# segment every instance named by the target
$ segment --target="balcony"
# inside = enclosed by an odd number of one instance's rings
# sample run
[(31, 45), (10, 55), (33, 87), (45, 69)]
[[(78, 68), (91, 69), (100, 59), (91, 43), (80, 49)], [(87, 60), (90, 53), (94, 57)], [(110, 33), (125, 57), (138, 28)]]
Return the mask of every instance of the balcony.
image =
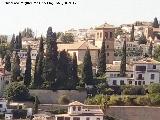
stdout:
[(144, 80), (144, 77), (137, 77), (136, 80)]

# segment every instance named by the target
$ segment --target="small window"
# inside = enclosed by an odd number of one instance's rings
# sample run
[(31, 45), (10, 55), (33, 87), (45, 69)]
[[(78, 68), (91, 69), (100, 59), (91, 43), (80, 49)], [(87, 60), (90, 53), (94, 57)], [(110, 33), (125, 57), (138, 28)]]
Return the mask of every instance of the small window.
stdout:
[(98, 120), (100, 120), (100, 118), (95, 119)]
[(73, 105), (73, 111), (77, 110), (76, 109), (75, 105), (74, 107)]
[(87, 116), (86, 120), (90, 120), (89, 116), (88, 118)]
[(141, 85), (141, 81), (138, 81), (138, 85)]
[(151, 79), (154, 80), (155, 76), (154, 74), (151, 74)]
[(105, 32), (105, 39), (108, 39), (108, 32)]
[(111, 31), (110, 33), (110, 38), (114, 37), (113, 36), (113, 33)]
[(107, 45), (107, 48), (109, 48), (109, 45)]
[(135, 85), (137, 85), (137, 81), (135, 81)]
[(130, 86), (132, 83), (132, 81), (129, 81)]
[(131, 74), (131, 77), (133, 77), (133, 74)]
[(4, 105), (0, 104), (0, 108), (2, 108), (2, 106)]
[(100, 33), (100, 38), (102, 38), (102, 33)]
[(109, 53), (107, 53), (107, 56), (109, 56)]
[(143, 85), (145, 85), (145, 81), (143, 81)]
[(120, 83), (120, 85), (124, 85), (124, 80), (121, 80)]
[(113, 85), (117, 85), (117, 81), (115, 80), (113, 80)]
[(81, 107), (78, 107), (78, 111), (81, 111)]
[(153, 65), (153, 69), (156, 69), (156, 65)]

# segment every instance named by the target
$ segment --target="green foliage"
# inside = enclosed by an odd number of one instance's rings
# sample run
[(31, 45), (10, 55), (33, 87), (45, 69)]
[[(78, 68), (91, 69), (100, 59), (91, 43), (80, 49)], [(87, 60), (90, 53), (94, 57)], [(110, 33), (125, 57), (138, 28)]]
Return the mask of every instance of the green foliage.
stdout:
[(147, 40), (144, 34), (143, 33), (139, 39), (138, 38), (138, 43), (141, 44), (147, 44)]
[(106, 57), (105, 44), (105, 40), (104, 42), (103, 40), (102, 45), (99, 55), (98, 60), (98, 69), (97, 74), (101, 76), (105, 74), (106, 72)]
[(160, 45), (158, 45), (154, 50), (154, 55), (153, 56), (155, 60), (160, 61)]
[(132, 25), (131, 36), (130, 37), (130, 41), (135, 41), (134, 32), (134, 25)]
[(109, 105), (123, 105), (124, 104), (122, 98), (120, 96), (112, 95), (111, 97), (110, 95)]
[(152, 27), (157, 28), (159, 28), (159, 24), (157, 18), (155, 17), (153, 22)]
[(9, 71), (10, 73), (11, 69), (11, 66), (10, 55), (7, 53), (5, 57), (5, 70)]
[(123, 88), (122, 93), (122, 94), (127, 95), (144, 95), (145, 93), (145, 88), (142, 86), (135, 86), (130, 85), (126, 86), (122, 86), (122, 90)]
[(129, 96), (124, 96), (122, 99), (124, 105), (129, 106), (130, 105), (134, 105), (135, 103), (134, 102), (134, 98), (133, 98)]
[(148, 51), (148, 54), (151, 59), (153, 55), (152, 56), (153, 48), (153, 44), (151, 40)]
[(27, 115), (27, 110), (17, 109), (13, 110), (12, 109), (13, 118), (16, 119), (21, 119), (19, 118), (25, 119)]
[(135, 100), (136, 104), (138, 105), (142, 105), (147, 106), (145, 105), (150, 105), (151, 103), (150, 99), (148, 95), (144, 95), (146, 96), (138, 96)]
[(28, 46), (27, 55), (26, 64), (26, 68), (24, 78), (24, 86), (25, 84), (28, 88), (30, 86), (31, 82), (31, 63), (32, 65), (31, 60), (31, 50), (30, 46)]
[(67, 113), (67, 109), (58, 109), (51, 111), (46, 111), (51, 113), (54, 114), (66, 114)]
[(151, 103), (151, 105), (160, 105), (160, 93), (152, 93), (154, 94), (150, 94), (149, 96)]
[(107, 90), (105, 91), (107, 95), (112, 95), (114, 92), (114, 90), (110, 88), (107, 88), (109, 89), (105, 89)]
[(149, 94), (155, 94), (160, 93), (160, 83), (154, 83), (148, 86), (148, 90)]
[(6, 88), (5, 92), (5, 96), (8, 100), (23, 101), (28, 100), (29, 96), (30, 98), (29, 90), (26, 88), (27, 87), (17, 82), (13, 82)]
[(61, 104), (65, 105), (70, 103), (70, 101), (68, 97), (64, 95), (60, 97), (58, 101), (59, 104)]
[(64, 43), (70, 43), (74, 42), (74, 37), (72, 33), (64, 33), (66, 34), (61, 34), (60, 40)]
[(93, 76), (92, 66), (91, 57), (89, 49), (87, 49), (84, 57), (83, 63), (82, 74), (82, 78), (83, 82), (87, 85), (94, 85)]
[(121, 64), (120, 67), (120, 75), (121, 77), (125, 77), (126, 75), (126, 40), (124, 40), (124, 42), (122, 50)]

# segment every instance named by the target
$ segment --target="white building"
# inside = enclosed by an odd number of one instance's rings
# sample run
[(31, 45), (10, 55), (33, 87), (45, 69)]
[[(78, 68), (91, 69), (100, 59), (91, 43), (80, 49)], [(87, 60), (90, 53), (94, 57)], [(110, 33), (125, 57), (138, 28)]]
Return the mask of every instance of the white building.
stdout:
[(68, 112), (67, 114), (63, 114), (55, 115), (55, 120), (103, 120), (103, 115), (104, 115), (101, 109), (97, 108), (99, 109), (91, 109), (87, 108), (87, 105), (85, 105), (77, 101), (70, 103), (68, 107)]
[(152, 83), (159, 83), (160, 81), (160, 62), (157, 61), (149, 58), (145, 58), (134, 62), (129, 65), (127, 65), (127, 68), (126, 77), (119, 77), (120, 73), (120, 64), (115, 64), (108, 66), (106, 74), (107, 76), (107, 80), (109, 85), (122, 85), (126, 84), (135, 85), (148, 85)]
[[(22, 51), (18, 52), (17, 52), (19, 57), (21, 58), (19, 59), (26, 59), (27, 57), (27, 51), (20, 50)], [(31, 50), (31, 58), (32, 60), (36, 60), (36, 57), (38, 53), (37, 50)]]

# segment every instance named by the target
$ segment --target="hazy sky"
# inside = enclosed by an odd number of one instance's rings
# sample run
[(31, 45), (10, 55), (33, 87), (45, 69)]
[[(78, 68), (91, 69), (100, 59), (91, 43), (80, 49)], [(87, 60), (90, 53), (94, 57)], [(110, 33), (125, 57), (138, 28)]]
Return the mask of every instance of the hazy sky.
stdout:
[[(46, 35), (46, 31), (48, 27), (48, 26), (52, 26), (54, 32), (55, 31), (64, 31), (68, 29), (75, 28), (87, 28), (94, 27), (97, 25), (103, 24), (105, 22), (115, 25), (119, 25), (123, 23), (132, 23), (136, 20), (141, 20), (152, 21), (155, 16), (160, 20), (160, 0), (29, 0), (32, 1), (61, 1), (59, 2), (66, 1), (74, 1), (78, 4), (74, 5), (64, 5), (66, 6), (58, 5), (26, 5), (28, 6), (22, 5), (5, 5), (4, 0), (0, 0), (0, 34), (7, 34), (9, 35), (15, 33), (22, 30), (26, 27), (29, 27), (33, 29), (37, 34), (37, 35), (42, 34)], [(12, 0), (6, 0), (7, 1), (14, 1)], [(15, 1), (19, 1), (21, 0), (13, 0)]]

